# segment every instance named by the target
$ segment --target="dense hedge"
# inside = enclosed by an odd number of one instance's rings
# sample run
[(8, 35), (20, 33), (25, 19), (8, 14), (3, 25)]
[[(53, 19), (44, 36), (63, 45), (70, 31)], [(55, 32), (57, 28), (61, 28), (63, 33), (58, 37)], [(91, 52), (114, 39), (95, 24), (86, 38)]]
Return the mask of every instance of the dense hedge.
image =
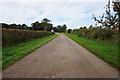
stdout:
[(30, 40), (42, 37), (50, 35), (54, 34), (53, 33), (45, 31), (40, 31), (26, 30), (12, 29), (2, 29), (2, 46), (4, 47), (19, 43), (30, 41)]
[(92, 28), (86, 29), (88, 28), (85, 28), (81, 29), (75, 29), (73, 32), (73, 34), (78, 35), (80, 37), (84, 37), (93, 39), (102, 40), (116, 39), (117, 40), (118, 35), (118, 31), (117, 30), (109, 29), (110, 30), (103, 28)]

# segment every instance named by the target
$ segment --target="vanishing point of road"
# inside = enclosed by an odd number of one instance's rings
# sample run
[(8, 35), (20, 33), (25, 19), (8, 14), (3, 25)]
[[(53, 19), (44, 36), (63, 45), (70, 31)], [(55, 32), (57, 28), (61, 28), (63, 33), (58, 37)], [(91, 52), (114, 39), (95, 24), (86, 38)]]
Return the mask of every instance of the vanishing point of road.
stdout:
[(48, 43), (41, 47), (36, 50), (22, 59), (4, 70), (3, 71), (3, 78), (52, 78), (50, 77), (55, 78), (117, 78), (118, 76), (118, 71), (113, 68), (109, 65), (100, 59), (98, 58), (90, 52), (75, 42), (69, 38), (62, 34), (59, 34), (57, 37)]

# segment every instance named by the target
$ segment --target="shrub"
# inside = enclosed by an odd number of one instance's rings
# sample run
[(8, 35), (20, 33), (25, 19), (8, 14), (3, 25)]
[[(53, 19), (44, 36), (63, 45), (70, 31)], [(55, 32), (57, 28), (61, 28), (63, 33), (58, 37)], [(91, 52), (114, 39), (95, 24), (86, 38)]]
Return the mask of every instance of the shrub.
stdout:
[(98, 28), (93, 27), (95, 28), (85, 29), (81, 28), (83, 29), (75, 29), (73, 32), (73, 34), (78, 35), (80, 37), (84, 37), (94, 39), (102, 40), (106, 40), (114, 38), (116, 40), (117, 40), (118, 32), (114, 30), (110, 29), (101, 28), (97, 27)]
[(2, 46), (4, 47), (19, 43), (30, 41), (30, 40), (35, 39), (46, 36), (50, 35), (54, 34), (53, 33), (45, 31), (40, 31), (26, 30), (25, 30), (11, 29), (2, 29)]

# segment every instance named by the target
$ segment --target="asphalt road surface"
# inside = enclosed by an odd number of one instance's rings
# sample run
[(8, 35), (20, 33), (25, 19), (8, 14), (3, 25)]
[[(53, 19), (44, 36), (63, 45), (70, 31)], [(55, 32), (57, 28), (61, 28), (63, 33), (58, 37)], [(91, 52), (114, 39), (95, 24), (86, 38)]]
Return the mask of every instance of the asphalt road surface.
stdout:
[(50, 77), (55, 78), (116, 78), (118, 77), (118, 73), (117, 70), (116, 70), (100, 59), (98, 58), (90, 52), (75, 42), (69, 38), (62, 34), (59, 34), (56, 38), (51, 41), (40, 48), (39, 48), (19, 61), (9, 67), (4, 70), (3, 71), (3, 78), (52, 78)]

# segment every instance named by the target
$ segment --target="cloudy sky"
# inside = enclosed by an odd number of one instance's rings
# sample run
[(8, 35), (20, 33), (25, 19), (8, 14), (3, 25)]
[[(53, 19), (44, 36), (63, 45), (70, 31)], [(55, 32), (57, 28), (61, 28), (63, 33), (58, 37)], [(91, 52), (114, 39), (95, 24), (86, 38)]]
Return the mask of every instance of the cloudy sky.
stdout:
[(102, 0), (5, 0), (0, 0), (0, 23), (6, 23), (10, 24), (11, 23), (22, 24), (24, 23), (28, 25), (29, 26), (31, 26), (31, 22), (32, 23), (36, 21), (40, 21), (39, 22), (44, 18), (46, 18), (50, 19), (54, 26), (65, 24), (69, 27), (67, 28), (72, 28), (72, 29), (81, 27), (82, 26), (88, 26), (92, 24), (94, 25), (95, 23), (92, 19), (92, 15), (94, 14), (98, 17), (102, 15), (102, 14), (105, 10), (105, 8), (104, 8), (107, 2), (108, 1)]

